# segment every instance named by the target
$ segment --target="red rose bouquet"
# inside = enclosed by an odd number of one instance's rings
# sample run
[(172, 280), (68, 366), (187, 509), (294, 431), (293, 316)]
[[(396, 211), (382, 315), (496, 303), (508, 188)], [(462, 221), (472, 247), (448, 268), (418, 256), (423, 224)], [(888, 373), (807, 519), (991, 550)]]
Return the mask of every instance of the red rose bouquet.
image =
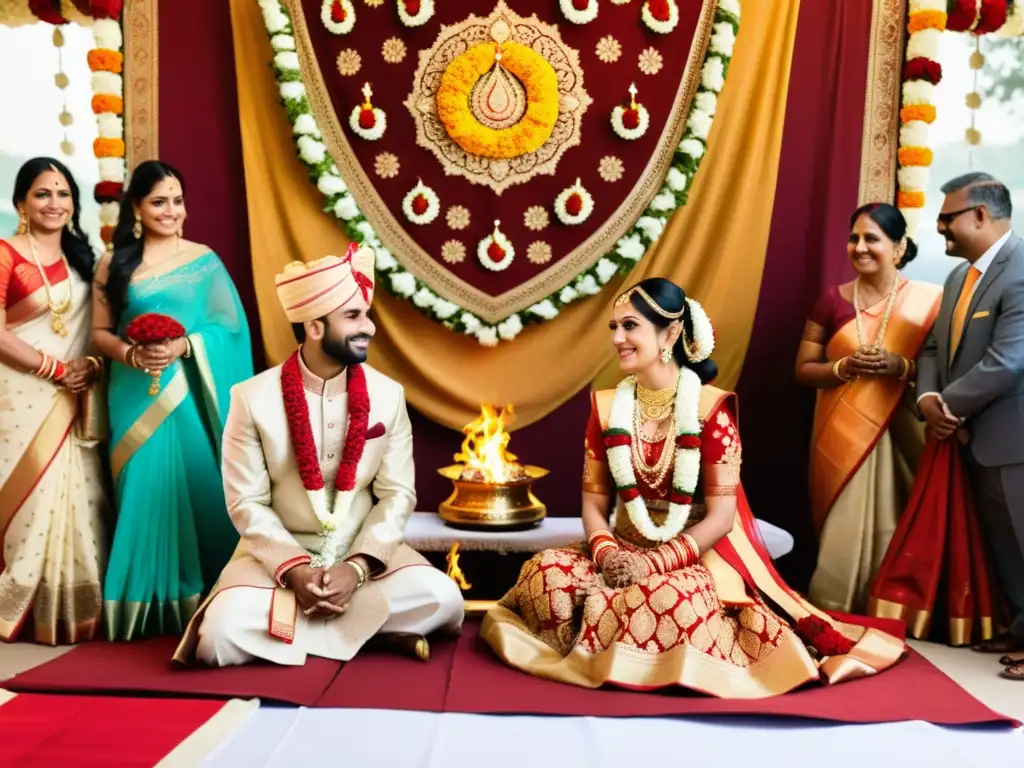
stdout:
[[(186, 334), (184, 327), (172, 317), (157, 313), (145, 313), (133, 319), (126, 328), (125, 335), (128, 341), (134, 344), (140, 344), (159, 343), (183, 338)], [(161, 373), (157, 371), (153, 376), (149, 391), (150, 396), (159, 394)]]

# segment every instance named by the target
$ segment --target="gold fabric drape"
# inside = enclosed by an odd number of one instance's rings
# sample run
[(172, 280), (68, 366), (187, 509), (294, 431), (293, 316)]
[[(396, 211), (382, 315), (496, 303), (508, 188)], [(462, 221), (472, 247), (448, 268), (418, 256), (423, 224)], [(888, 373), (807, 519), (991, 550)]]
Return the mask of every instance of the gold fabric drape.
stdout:
[[(657, 245), (628, 277), (628, 283), (660, 275), (676, 282), (705, 306), (715, 325), (718, 344), (714, 357), (721, 369), (718, 385), (730, 389), (737, 381), (752, 329), (768, 241), (785, 116), (788, 83), (800, 1), (744, 2), (742, 23), (724, 92), (719, 101), (708, 152), (691, 190), (690, 202), (673, 218)], [(545, 417), (591, 382), (615, 382), (618, 372), (606, 330), (611, 304), (623, 284), (613, 280), (600, 295), (570, 306), (556, 319), (524, 331), (515, 341), (484, 349), (474, 338), (449, 332), (421, 314), (410, 303), (379, 290), (374, 304), (378, 331), (371, 348), (370, 364), (405, 384), (408, 401), (435, 422), (458, 430), (478, 415), (481, 402), (514, 403), (517, 413), (516, 429)], [(292, 136), (268, 62), (273, 55), (258, 5), (250, 0), (231, 0), (231, 6), (254, 280), (268, 362), (281, 362), (296, 346), (275, 294), (273, 277), (289, 260), (311, 260), (346, 249), (347, 240), (338, 225), (322, 209), (320, 194), (295, 156)]]

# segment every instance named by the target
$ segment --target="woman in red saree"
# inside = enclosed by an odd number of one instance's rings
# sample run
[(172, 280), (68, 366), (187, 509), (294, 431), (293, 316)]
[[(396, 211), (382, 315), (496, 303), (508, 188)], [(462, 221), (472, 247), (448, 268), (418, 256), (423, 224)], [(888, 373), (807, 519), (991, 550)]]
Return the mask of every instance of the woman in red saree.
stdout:
[(105, 516), (108, 510), (97, 438), (101, 437), (95, 407), (102, 399), (89, 391), (100, 375), (100, 359), (86, 356), (90, 346), (90, 286), (94, 254), (79, 225), (79, 191), (69, 171), (55, 159), (37, 158), (24, 164), (15, 181), (14, 203), (19, 212), (18, 234), (0, 244), (0, 640), (15, 641), (29, 625), (34, 641), (47, 644), (72, 643), (92, 639), (100, 622), (100, 583), (106, 560)]
[(902, 639), (873, 628), (837, 621), (807, 603), (779, 578), (762, 543), (740, 483), (741, 448), (734, 395), (706, 385), (718, 372), (710, 358), (715, 336), (704, 310), (672, 282), (654, 277), (631, 288), (616, 301), (610, 326), (622, 369), (629, 376), (613, 391), (596, 392), (586, 435), (582, 514), (587, 543), (541, 552), (525, 563), (517, 583), (485, 617), (481, 635), (506, 663), (537, 676), (588, 687), (611, 684), (640, 689), (679, 686), (725, 698), (758, 698), (784, 693), (811, 681), (838, 682), (875, 673), (895, 664), (905, 650)]
[(916, 416), (912, 385), (916, 358), (939, 309), (941, 287), (904, 279), (898, 271), (916, 255), (916, 244), (906, 236), (906, 223), (899, 210), (888, 204), (867, 204), (853, 213), (847, 251), (857, 275), (854, 281), (826, 290), (810, 312), (797, 357), (796, 374), (798, 382), (818, 389), (810, 462), (810, 489), (813, 520), (820, 539), (818, 563), (809, 587), (811, 602), (830, 611), (864, 611), (870, 584), (879, 567), (910, 494), (914, 471), (924, 447), (924, 428)]

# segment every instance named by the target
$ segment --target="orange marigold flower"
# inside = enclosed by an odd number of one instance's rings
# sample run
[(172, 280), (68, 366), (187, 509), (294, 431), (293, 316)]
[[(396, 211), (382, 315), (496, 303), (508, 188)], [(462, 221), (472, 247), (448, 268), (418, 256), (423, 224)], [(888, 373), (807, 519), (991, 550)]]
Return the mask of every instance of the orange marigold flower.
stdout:
[(909, 33), (911, 34), (929, 29), (934, 29), (942, 31), (946, 28), (947, 15), (944, 11), (930, 10), (914, 12), (910, 15), (907, 27)]
[(907, 192), (909, 191), (899, 191), (897, 195), (897, 208), (923, 208), (925, 204), (925, 196), (923, 192), (917, 191)]
[(113, 95), (103, 94), (93, 95), (91, 104), (94, 114), (111, 113), (121, 115), (124, 111), (124, 106), (123, 99)]
[(936, 116), (936, 106), (925, 104), (923, 105), (911, 105), (903, 107), (900, 112), (900, 117), (901, 123), (906, 123), (917, 120), (929, 123), (935, 122)]
[(96, 72), (100, 71), (121, 74), (123, 69), (123, 57), (121, 53), (107, 49), (93, 49), (88, 52), (87, 57), (88, 65), (91, 71)]
[(123, 140), (119, 139), (98, 138), (93, 142), (94, 153), (97, 158), (120, 158), (125, 156), (125, 144)]
[(904, 167), (911, 166), (931, 166), (933, 159), (933, 151), (924, 147), (903, 147), (898, 149), (898, 160), (900, 165)]
[(101, 240), (105, 243), (110, 243), (112, 240), (115, 228), (111, 226), (105, 226), (101, 228), (100, 232)]

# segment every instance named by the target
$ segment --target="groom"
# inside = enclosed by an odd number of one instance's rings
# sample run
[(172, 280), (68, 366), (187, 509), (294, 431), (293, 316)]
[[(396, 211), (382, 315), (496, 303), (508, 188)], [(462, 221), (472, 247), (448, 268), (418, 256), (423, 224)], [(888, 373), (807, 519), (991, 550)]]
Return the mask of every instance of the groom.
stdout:
[(439, 629), (457, 633), (463, 619), (463, 601), (456, 585), (403, 543), (403, 529), (416, 503), (411, 429), (402, 386), (365, 364), (367, 347), (375, 329), (369, 315), (374, 289), (374, 251), (352, 245), (344, 258), (330, 256), (313, 263), (292, 262), (276, 280), (278, 297), (301, 346), (286, 362), (234, 387), (223, 440), (222, 468), (228, 508), (242, 541), (210, 596), (190, 624), (174, 658), (187, 663), (193, 656), (212, 666), (240, 665), (257, 658), (285, 665), (302, 665), (309, 655), (344, 661), (352, 658), (368, 641), (428, 660), (427, 634)]

